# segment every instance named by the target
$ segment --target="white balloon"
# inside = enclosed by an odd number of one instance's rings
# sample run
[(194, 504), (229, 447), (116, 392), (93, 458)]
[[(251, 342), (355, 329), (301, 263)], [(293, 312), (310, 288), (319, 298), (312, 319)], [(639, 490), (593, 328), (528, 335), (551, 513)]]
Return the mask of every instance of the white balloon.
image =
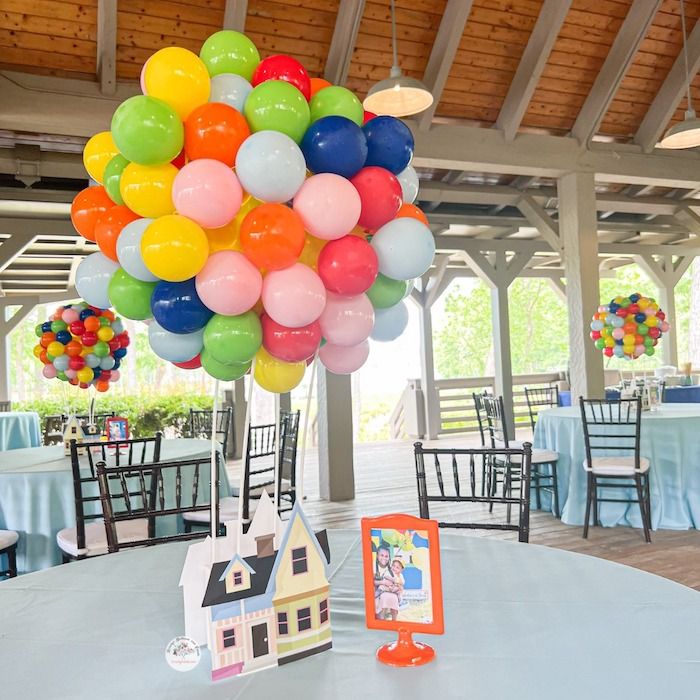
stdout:
[(108, 292), (109, 284), (114, 273), (119, 269), (119, 265), (100, 252), (95, 252), (82, 260), (76, 269), (75, 284), (78, 295), (90, 305), (103, 309), (107, 309), (111, 306)]
[(150, 218), (140, 218), (126, 225), (122, 230), (117, 240), (116, 250), (118, 259), (121, 265), (128, 274), (136, 279), (146, 282), (158, 281), (160, 279), (152, 274), (144, 264), (141, 249), (141, 241), (144, 231), (154, 220)]
[(414, 168), (409, 164), (402, 172), (397, 175), (397, 179), (398, 179), (402, 189), (402, 198), (405, 203), (413, 203), (417, 197), (419, 189), (419, 178)]
[(435, 241), (431, 230), (421, 222), (412, 218), (397, 218), (382, 226), (372, 237), (371, 243), (377, 255), (379, 264), (379, 272), (388, 277), (395, 280), (410, 280), (421, 276), (430, 268), (435, 254)]
[(254, 87), (243, 77), (235, 74), (227, 73), (222, 73), (211, 78), (211, 89), (209, 102), (218, 102), (227, 104), (242, 113), (248, 96)]
[(259, 131), (246, 139), (240, 147), (236, 157), (236, 173), (243, 188), (254, 197), (265, 202), (282, 203), (292, 200), (306, 179), (306, 163), (302, 152), (298, 145), (287, 135), (277, 131)]
[(192, 333), (184, 334), (177, 334), (168, 332), (154, 320), (148, 325), (149, 342), (154, 353), (163, 359), (172, 362), (185, 362), (192, 359), (202, 351), (204, 329)]
[(394, 340), (402, 334), (408, 323), (408, 310), (405, 303), (402, 301), (391, 307), (379, 309), (375, 309), (375, 322), (374, 327), (370, 336), (373, 340), (381, 342), (389, 342)]

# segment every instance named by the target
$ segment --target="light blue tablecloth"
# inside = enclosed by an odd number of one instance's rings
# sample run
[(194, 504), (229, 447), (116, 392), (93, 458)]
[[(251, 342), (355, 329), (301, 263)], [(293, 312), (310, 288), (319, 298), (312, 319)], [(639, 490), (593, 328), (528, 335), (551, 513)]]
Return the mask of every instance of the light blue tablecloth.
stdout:
[(0, 451), (12, 450), (22, 448), (37, 447), (41, 445), (41, 434), (39, 416), (36, 412), (0, 412)]
[(199, 666), (186, 674), (168, 668), (163, 653), (169, 641), (184, 631), (182, 596), (177, 584), (186, 549), (181, 543), (116, 554), (71, 564), (0, 583), (0, 671), (4, 697), (14, 700), (247, 700), (287, 698), (291, 700), (342, 700), (368, 696), (389, 700), (623, 700), (696, 700), (700, 675), (700, 593), (641, 571), (598, 559), (542, 547), (440, 533), (446, 634), (434, 637), (416, 635), (436, 649), (435, 661), (416, 669), (394, 669), (376, 662), (374, 650), (397, 634), (366, 629), (362, 594), (361, 549), (356, 532), (330, 531), (332, 650), (281, 667), (211, 683), (208, 651), (204, 651)]
[[(653, 529), (687, 529), (700, 527), (700, 404), (662, 404), (657, 411), (642, 413), (641, 455), (651, 460), (650, 476)], [(557, 466), (559, 485), (559, 497), (562, 510), (562, 521), (568, 524), (582, 525), (584, 520), (587, 480), (582, 464), (585, 458), (585, 449), (579, 406), (544, 410), (539, 414), (533, 446), (556, 451), (559, 455)], [(605, 527), (620, 524), (641, 527), (640, 511), (636, 504), (603, 503), (600, 507), (600, 520)]]
[[(63, 528), (75, 526), (75, 511), (73, 485), (70, 458), (65, 456), (63, 445), (33, 448), (0, 453), (0, 529), (16, 530), (20, 535), (18, 546), (18, 568), (21, 573), (37, 570), (60, 564), (61, 554), (56, 542), (56, 533)], [(162, 441), (161, 458), (169, 460), (209, 456), (211, 443), (205, 440), (180, 439)], [(207, 477), (199, 482), (202, 495), (208, 494), (208, 472)], [(229, 489), (228, 482), (221, 484), (222, 493), (227, 494)], [(99, 495), (95, 485), (94, 494)]]

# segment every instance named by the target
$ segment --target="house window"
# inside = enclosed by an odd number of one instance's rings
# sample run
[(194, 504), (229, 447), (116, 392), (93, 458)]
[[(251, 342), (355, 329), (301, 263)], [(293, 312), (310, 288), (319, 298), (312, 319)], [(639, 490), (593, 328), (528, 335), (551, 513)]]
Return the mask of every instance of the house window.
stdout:
[(297, 610), (297, 623), (299, 632), (305, 631), (311, 629), (311, 609), (308, 607)]
[(320, 623), (322, 624), (328, 621), (329, 617), (328, 606), (328, 600), (326, 599), (321, 601), (319, 605), (320, 617)]
[(278, 632), (280, 636), (288, 634), (288, 616), (286, 612), (279, 612), (277, 616)]
[(235, 628), (227, 629), (222, 631), (223, 647), (228, 648), (236, 646), (235, 633)]
[(292, 560), (293, 575), (304, 573), (308, 571), (307, 554), (306, 547), (294, 548), (291, 552)]
[(233, 574), (233, 582), (234, 586), (237, 586), (242, 585), (243, 581), (243, 576), (241, 571), (235, 571)]

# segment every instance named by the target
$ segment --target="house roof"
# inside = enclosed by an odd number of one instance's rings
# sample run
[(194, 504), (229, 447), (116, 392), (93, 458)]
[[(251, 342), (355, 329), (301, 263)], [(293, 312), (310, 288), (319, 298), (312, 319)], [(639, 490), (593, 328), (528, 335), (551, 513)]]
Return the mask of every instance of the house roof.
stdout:
[[(265, 593), (275, 561), (276, 555), (260, 558), (256, 556), (248, 557), (242, 560), (245, 565), (255, 572), (250, 575), (251, 587), (244, 590), (227, 593), (224, 573), (229, 565), (229, 561), (215, 563), (212, 568), (204, 598), (201, 607), (206, 607), (223, 604), (260, 595)], [(239, 556), (235, 555), (234, 559)]]

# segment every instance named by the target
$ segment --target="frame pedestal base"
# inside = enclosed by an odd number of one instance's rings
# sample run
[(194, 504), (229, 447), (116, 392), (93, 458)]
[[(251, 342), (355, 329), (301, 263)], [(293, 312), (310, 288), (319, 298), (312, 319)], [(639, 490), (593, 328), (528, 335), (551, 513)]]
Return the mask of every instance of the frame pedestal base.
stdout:
[(435, 656), (435, 652), (433, 648), (426, 644), (419, 642), (415, 642), (410, 631), (404, 628), (398, 628), (399, 635), (398, 640), (386, 644), (378, 649), (376, 655), (378, 660), (383, 663), (388, 665), (402, 667), (409, 667), (423, 665), (433, 660)]

